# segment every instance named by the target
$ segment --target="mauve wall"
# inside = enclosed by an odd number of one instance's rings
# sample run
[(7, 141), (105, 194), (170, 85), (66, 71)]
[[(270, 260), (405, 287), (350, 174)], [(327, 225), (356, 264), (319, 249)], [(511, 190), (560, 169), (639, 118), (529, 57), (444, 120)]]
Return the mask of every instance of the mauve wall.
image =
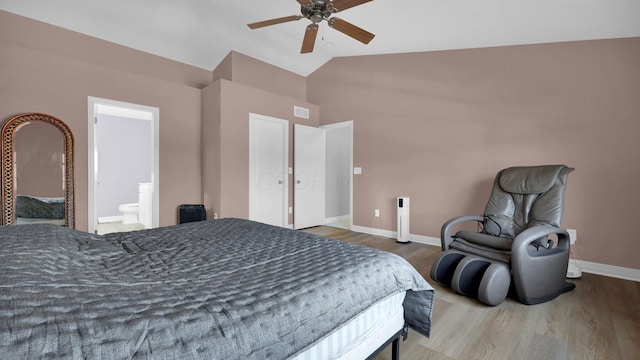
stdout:
[(87, 97), (92, 96), (158, 107), (160, 111), (160, 225), (168, 225), (177, 223), (177, 208), (180, 203), (201, 202), (200, 87), (211, 82), (211, 72), (171, 61), (5, 12), (0, 11), (0, 123), (23, 112), (42, 112), (58, 117), (70, 127), (75, 139), (75, 168), (76, 228), (87, 230), (87, 131)]
[[(213, 72), (214, 82), (202, 90), (203, 200), (210, 219), (214, 211), (221, 217), (234, 217), (249, 218), (249, 113), (264, 115), (289, 121), (289, 166), (294, 167), (293, 150), (294, 124), (313, 126), (319, 126), (319, 106), (306, 102), (306, 78), (239, 53), (231, 51)], [(297, 118), (293, 116), (294, 105), (309, 109), (309, 119)], [(293, 206), (293, 186), (289, 186), (289, 206)], [(293, 224), (293, 215), (289, 215), (289, 224)], [(288, 181), (293, 184), (291, 174)]]
[[(578, 240), (572, 250), (576, 259), (639, 269), (640, 242), (630, 232), (638, 218), (640, 162), (640, 38), (405, 54), (336, 58), (308, 77), (308, 100), (322, 108), (321, 124), (354, 119), (354, 166), (362, 167), (362, 175), (354, 175), (354, 225), (396, 230), (395, 198), (399, 195), (411, 196), (411, 233), (439, 238), (441, 224), (452, 216), (482, 213), (496, 172), (508, 166), (564, 163), (577, 169), (569, 177), (563, 226), (578, 229)], [(381, 209), (381, 218), (373, 217), (375, 207)]]
[[(209, 212), (214, 211), (221, 217), (249, 218), (249, 113), (264, 115), (289, 121), (289, 167), (294, 166), (293, 151), (294, 124), (313, 126), (319, 126), (319, 107), (301, 100), (249, 86), (238, 82), (221, 79), (202, 90), (203, 116), (203, 140), (203, 155), (203, 195), (204, 202)], [(273, 76), (272, 66), (261, 62), (258, 69), (253, 69), (254, 76), (261, 78)], [(301, 119), (293, 116), (294, 105), (309, 108), (310, 119)], [(289, 186), (289, 206), (293, 206), (293, 186)], [(289, 224), (293, 224), (293, 216), (289, 215)], [(289, 183), (293, 184), (292, 178), (289, 174)], [(244, 65), (234, 63), (233, 67)], [(240, 70), (235, 68), (234, 73)]]
[(263, 62), (232, 50), (213, 71), (213, 81), (221, 79), (232, 81), (236, 83), (247, 85), (251, 87), (282, 95), (304, 101), (306, 101), (306, 91), (307, 81), (305, 77)]
[(307, 98), (306, 93), (307, 79), (304, 77), (283, 69), (260, 61), (240, 53), (233, 51), (228, 55), (232, 58), (231, 79), (233, 82), (247, 85), (257, 89), (261, 89), (271, 93), (279, 94), (288, 97), (306, 102)]

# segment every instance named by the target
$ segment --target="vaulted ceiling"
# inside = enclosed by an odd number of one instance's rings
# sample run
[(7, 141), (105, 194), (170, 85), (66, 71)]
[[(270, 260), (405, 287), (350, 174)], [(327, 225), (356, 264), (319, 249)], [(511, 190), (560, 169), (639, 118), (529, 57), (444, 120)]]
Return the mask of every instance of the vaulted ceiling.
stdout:
[(374, 0), (341, 12), (336, 16), (377, 35), (367, 46), (328, 26), (324, 21), (320, 25), (314, 51), (308, 54), (299, 54), (305, 30), (310, 21), (303, 19), (253, 30), (249, 29), (248, 23), (291, 15), (300, 15), (300, 4), (295, 0), (121, 0), (98, 1), (76, 0), (0, 0), (0, 9), (143, 51), (209, 70), (213, 70), (232, 49), (236, 51), (304, 76), (308, 75), (333, 57), (431, 51), (581, 40), (640, 37), (640, 0), (548, 0), (526, 1), (494, 0)]

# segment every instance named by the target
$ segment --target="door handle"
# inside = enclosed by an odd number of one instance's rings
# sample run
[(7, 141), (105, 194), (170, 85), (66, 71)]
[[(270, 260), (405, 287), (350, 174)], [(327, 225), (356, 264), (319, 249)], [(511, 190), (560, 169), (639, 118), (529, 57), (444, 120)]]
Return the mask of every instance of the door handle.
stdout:
[(278, 180), (278, 184), (283, 184), (283, 181), (282, 180)]
[(296, 180), (296, 184), (301, 184), (301, 180)]

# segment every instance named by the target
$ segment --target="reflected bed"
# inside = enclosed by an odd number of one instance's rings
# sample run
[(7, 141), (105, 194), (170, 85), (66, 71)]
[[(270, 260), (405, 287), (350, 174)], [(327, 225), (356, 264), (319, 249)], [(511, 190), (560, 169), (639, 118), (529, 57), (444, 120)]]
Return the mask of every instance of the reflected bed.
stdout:
[(17, 195), (15, 205), (16, 224), (42, 223), (46, 223), (58, 225), (65, 225), (65, 201), (63, 197), (41, 197), (25, 195)]
[[(430, 330), (434, 290), (413, 267), (398, 255), (305, 233), (239, 219), (220, 219), (126, 233), (94, 235), (64, 227), (43, 224), (0, 227), (1, 262), (0, 279), (0, 345), (8, 358), (113, 358), (248, 359), (327, 358), (365, 358), (408, 326), (428, 337)], [(379, 325), (353, 339), (338, 330), (364, 323)], [(388, 319), (379, 316), (395, 313)]]

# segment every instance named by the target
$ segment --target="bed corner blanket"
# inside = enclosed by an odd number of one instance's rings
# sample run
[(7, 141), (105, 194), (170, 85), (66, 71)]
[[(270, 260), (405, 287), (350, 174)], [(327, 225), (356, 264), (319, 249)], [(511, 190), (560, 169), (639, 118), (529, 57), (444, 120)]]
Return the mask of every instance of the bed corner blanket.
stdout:
[(0, 226), (0, 347), (7, 358), (106, 359), (285, 359), (310, 346), (336, 327), (352, 318), (380, 299), (398, 292), (408, 290), (405, 300), (405, 318), (408, 325), (424, 335), (429, 336), (433, 301), (433, 288), (402, 258), (393, 254), (300, 232), (238, 219), (222, 219), (140, 231), (98, 236), (59, 226), (39, 225)]

